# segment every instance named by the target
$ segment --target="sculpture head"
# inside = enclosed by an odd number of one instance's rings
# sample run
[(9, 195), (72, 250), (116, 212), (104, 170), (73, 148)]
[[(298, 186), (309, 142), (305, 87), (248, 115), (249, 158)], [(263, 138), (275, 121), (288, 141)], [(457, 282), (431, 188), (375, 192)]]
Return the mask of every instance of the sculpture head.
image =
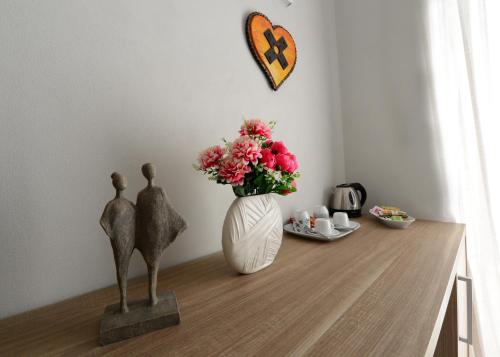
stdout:
[(117, 190), (117, 194), (122, 191), (126, 189), (127, 185), (127, 178), (123, 175), (120, 174), (116, 172), (113, 172), (111, 176), (112, 180), (113, 187)]
[(144, 176), (148, 181), (149, 184), (151, 185), (155, 176), (156, 176), (156, 169), (154, 165), (150, 163), (147, 163), (142, 166), (142, 172)]

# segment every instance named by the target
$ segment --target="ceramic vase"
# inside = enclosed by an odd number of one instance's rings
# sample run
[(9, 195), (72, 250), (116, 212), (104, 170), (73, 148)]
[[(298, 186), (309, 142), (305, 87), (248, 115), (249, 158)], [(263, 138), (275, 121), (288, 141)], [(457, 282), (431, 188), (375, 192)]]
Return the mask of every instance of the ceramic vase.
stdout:
[(279, 207), (276, 201), (271, 194), (260, 195), (236, 198), (229, 208), (224, 221), (222, 237), (222, 245), (225, 258), (229, 265), (235, 270), (244, 274), (249, 274), (254, 273), (267, 267), (272, 264), (280, 248), (283, 234), (282, 215)]

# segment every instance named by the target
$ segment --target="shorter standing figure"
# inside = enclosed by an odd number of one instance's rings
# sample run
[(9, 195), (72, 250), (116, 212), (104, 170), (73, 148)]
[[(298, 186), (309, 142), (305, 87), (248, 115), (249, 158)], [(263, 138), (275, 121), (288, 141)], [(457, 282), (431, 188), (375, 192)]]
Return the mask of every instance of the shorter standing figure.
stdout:
[(118, 284), (120, 292), (120, 308), (121, 312), (128, 312), (127, 299), (127, 278), (129, 262), (135, 245), (135, 207), (133, 203), (122, 197), (122, 192), (127, 186), (127, 180), (125, 176), (115, 172), (111, 176), (113, 185), (116, 190), (116, 195), (114, 199), (107, 203), (101, 218), (100, 223), (102, 227), (110, 239), (113, 250)]

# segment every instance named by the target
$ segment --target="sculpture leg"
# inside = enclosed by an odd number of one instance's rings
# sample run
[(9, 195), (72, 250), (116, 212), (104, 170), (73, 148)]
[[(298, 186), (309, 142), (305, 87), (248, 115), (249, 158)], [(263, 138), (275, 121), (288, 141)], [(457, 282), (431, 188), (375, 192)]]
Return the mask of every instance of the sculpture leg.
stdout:
[(117, 269), (117, 277), (120, 293), (120, 309), (122, 313), (128, 312), (129, 311), (127, 303), (127, 281), (128, 267), (128, 263), (126, 266), (122, 266), (118, 271)]
[(159, 264), (157, 260), (151, 264), (148, 264), (149, 287), (149, 295), (150, 305), (153, 306), (157, 304), (158, 303), (158, 299), (156, 294), (157, 282), (157, 276)]
[(127, 279), (129, 262), (131, 254), (127, 251), (121, 246), (117, 245), (113, 239), (112, 244), (115, 261), (116, 271), (117, 280), (120, 293), (120, 311), (123, 313), (129, 311), (127, 303)]
[(127, 299), (127, 286), (128, 264), (128, 259), (125, 259), (125, 261), (120, 261), (116, 266), (116, 279), (118, 282), (118, 287), (120, 290), (120, 312), (128, 312)]

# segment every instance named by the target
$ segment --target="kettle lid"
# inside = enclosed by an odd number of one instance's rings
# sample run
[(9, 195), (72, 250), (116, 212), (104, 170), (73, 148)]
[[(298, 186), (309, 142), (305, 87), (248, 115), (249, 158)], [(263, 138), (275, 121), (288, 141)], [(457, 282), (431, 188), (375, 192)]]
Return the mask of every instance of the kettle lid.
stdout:
[(337, 187), (341, 188), (348, 187), (352, 187), (352, 184), (348, 183), (343, 183), (345, 184), (340, 184), (335, 187)]

